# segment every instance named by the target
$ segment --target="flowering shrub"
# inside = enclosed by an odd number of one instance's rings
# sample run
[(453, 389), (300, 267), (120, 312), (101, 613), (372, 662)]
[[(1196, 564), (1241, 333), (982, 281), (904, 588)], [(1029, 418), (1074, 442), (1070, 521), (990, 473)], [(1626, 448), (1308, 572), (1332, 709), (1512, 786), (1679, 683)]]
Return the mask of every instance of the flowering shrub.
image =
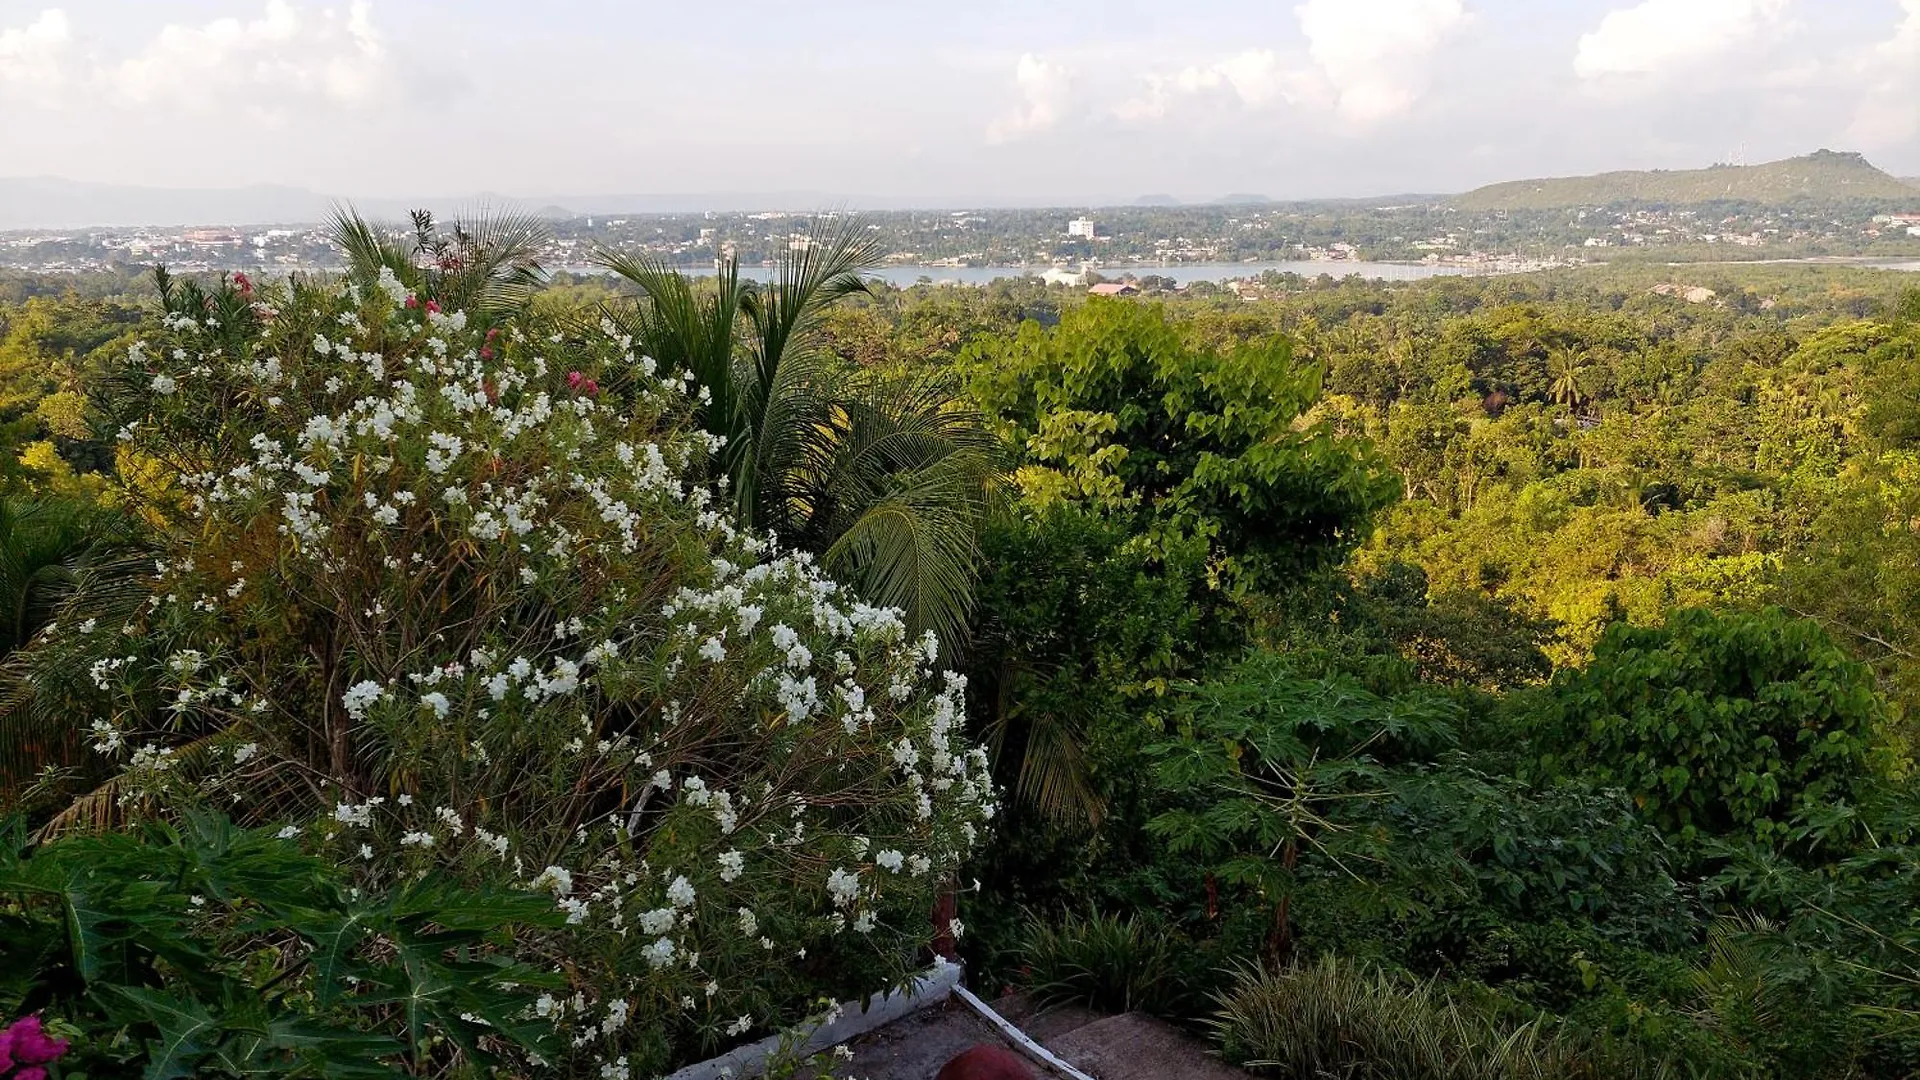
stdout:
[(936, 894), (994, 813), (984, 753), (962, 740), (962, 678), (937, 674), (934, 641), (908, 639), (896, 613), (860, 604), (799, 555), (735, 528), (701, 477), (711, 438), (685, 422), (693, 380), (640, 356), (611, 328), (558, 328), (515, 315), (489, 325), (417, 300), (387, 271), (348, 287), (165, 289), (167, 317), (128, 357), (109, 408), (131, 453), (165, 464), (168, 483), (144, 485), (168, 525), (158, 572), (137, 612), (124, 619), (69, 620), (39, 647), (86, 666), (78, 694), (99, 751), (122, 764), (114, 783), (77, 803), (60, 821), (166, 814), (200, 803), (264, 823), (374, 885), (425, 877), (472, 886), (505, 881), (549, 892), (568, 925), (515, 943), (518, 956), (565, 974), (566, 988), (529, 996), (531, 1015), (556, 1027), (570, 1068), (607, 1077), (657, 1069), (788, 1021), (811, 998), (873, 991), (918, 963)]
[(0, 1032), (0, 1074), (16, 1080), (44, 1080), (48, 1075), (48, 1067), (65, 1055), (69, 1044), (69, 1039), (48, 1036), (39, 1016), (27, 1016), (13, 1022)]

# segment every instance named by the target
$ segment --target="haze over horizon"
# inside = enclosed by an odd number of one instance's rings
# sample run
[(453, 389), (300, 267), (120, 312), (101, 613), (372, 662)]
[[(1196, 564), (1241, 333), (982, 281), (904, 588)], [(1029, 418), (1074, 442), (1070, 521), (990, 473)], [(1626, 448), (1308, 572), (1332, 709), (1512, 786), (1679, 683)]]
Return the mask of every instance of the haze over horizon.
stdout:
[(456, 10), (415, 0), (206, 0), (132, 8), (97, 0), (0, 0), (0, 114), (13, 148), (4, 174), (190, 189), (280, 184), (369, 199), (502, 193), (531, 201), (580, 194), (818, 191), (886, 201), (1064, 204), (1126, 201), (1150, 192), (1197, 200), (1242, 191), (1283, 199), (1457, 191), (1522, 177), (1773, 160), (1824, 147), (1859, 151), (1893, 174), (1920, 175), (1920, 0), (1570, 0), (1549, 6), (1512, 0), (1223, 0), (1185, 5), (988, 0), (963, 8), (836, 0), (803, 7), (754, 0), (722, 9), (586, 0), (546, 3), (534, 25), (524, 5), (476, 0)]

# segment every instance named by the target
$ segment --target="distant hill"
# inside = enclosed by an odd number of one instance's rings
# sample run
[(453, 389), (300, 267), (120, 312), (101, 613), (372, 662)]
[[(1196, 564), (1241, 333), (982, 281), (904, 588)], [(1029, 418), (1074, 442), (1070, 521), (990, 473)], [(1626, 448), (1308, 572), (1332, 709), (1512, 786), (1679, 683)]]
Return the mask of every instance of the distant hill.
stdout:
[(1451, 204), (1467, 210), (1532, 209), (1609, 205), (1629, 202), (1683, 204), (1725, 200), (1780, 204), (1807, 197), (1850, 199), (1900, 199), (1920, 196), (1920, 190), (1874, 167), (1861, 154), (1821, 150), (1809, 155), (1753, 166), (1718, 165), (1696, 170), (1620, 171), (1580, 177), (1537, 179), (1499, 183), (1479, 188), (1450, 200)]
[(1140, 196), (1133, 200), (1132, 205), (1147, 207), (1170, 207), (1182, 205), (1180, 200), (1170, 195), (1157, 193)]
[(1245, 205), (1265, 205), (1274, 202), (1265, 195), (1249, 193), (1229, 193), (1211, 201), (1216, 205), (1226, 205), (1230, 206)]

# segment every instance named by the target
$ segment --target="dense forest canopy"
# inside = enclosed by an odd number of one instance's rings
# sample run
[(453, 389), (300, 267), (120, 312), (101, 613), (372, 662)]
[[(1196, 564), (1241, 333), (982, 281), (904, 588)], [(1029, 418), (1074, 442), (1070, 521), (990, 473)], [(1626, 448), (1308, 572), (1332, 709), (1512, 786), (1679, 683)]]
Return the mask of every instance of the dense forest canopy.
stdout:
[[(656, 1075), (794, 1023), (956, 946), (977, 982), (1195, 1025), (1231, 1059), (1285, 1077), (1907, 1077), (1920, 1065), (1914, 749), (1920, 699), (1920, 289), (1908, 274), (1843, 267), (1642, 264), (1394, 284), (1291, 275), (1106, 298), (1033, 279), (896, 289), (860, 278), (879, 256), (854, 228), (789, 257), (770, 286), (597, 252), (613, 276), (541, 276), (533, 221), (451, 233), (426, 215), (391, 237), (342, 221), (344, 278), (0, 278), (0, 789), (17, 826), (0, 862), (0, 943), (22, 959), (0, 989), (0, 1012), (43, 1015), (90, 1076), (140, 1075), (171, 1059), (209, 1075), (354, 1075), (351, 1062), (426, 1076), (543, 1066), (571, 1076)], [(207, 1025), (204, 1043), (169, 1043), (186, 1014)], [(374, 984), (432, 999), (411, 1012)]]

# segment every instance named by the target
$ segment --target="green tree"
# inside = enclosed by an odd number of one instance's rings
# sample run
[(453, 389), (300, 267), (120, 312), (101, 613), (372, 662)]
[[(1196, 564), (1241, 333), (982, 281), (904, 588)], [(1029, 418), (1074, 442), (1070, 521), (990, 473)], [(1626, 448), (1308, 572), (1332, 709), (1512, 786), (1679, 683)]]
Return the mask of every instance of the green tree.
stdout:
[(1320, 369), (1295, 362), (1287, 339), (1272, 335), (1220, 350), (1194, 345), (1162, 305), (1095, 299), (1069, 312), (1051, 331), (1030, 320), (1011, 336), (987, 338), (971, 347), (961, 362), (977, 400), (1026, 458), (1015, 480), (1030, 505), (1074, 504), (1135, 520), (1148, 535), (1201, 538), (1212, 547), (1221, 579), (1230, 586), (1251, 587), (1334, 561), (1364, 535), (1374, 513), (1394, 501), (1400, 485), (1367, 442), (1340, 438), (1329, 425), (1302, 419), (1321, 391)]
[(1688, 609), (1675, 612), (1658, 628), (1615, 624), (1600, 638), (1589, 666), (1563, 672), (1540, 695), (1538, 718), (1550, 749), (1542, 764), (1547, 773), (1580, 773), (1628, 792), (1645, 818), (1684, 846), (1709, 838), (1750, 838), (1783, 846), (1798, 840), (1810, 848), (1829, 828), (1842, 827), (1875, 769), (1876, 743), (1885, 711), (1868, 670), (1837, 646), (1816, 623), (1772, 609), (1749, 613)]
[(1570, 412), (1576, 411), (1588, 401), (1589, 395), (1587, 387), (1588, 369), (1579, 355), (1569, 348), (1556, 349), (1550, 356), (1548, 363), (1548, 374), (1551, 381), (1549, 391), (1554, 401)]
[(697, 282), (655, 260), (602, 250), (599, 262), (642, 289), (642, 299), (608, 309), (635, 346), (669, 373), (688, 372), (701, 388), (699, 419), (715, 443), (715, 467), (727, 478), (739, 520), (813, 552), (868, 599), (904, 610), (915, 633), (932, 629), (950, 649), (963, 641), (971, 608), (979, 526), (999, 479), (996, 447), (974, 411), (936, 374), (901, 376), (851, 369), (834, 354), (823, 321), (838, 301), (868, 289), (863, 275), (880, 261), (879, 243), (856, 218), (817, 230), (783, 255), (772, 283), (764, 288), (741, 278), (737, 259), (725, 259), (714, 282)]

